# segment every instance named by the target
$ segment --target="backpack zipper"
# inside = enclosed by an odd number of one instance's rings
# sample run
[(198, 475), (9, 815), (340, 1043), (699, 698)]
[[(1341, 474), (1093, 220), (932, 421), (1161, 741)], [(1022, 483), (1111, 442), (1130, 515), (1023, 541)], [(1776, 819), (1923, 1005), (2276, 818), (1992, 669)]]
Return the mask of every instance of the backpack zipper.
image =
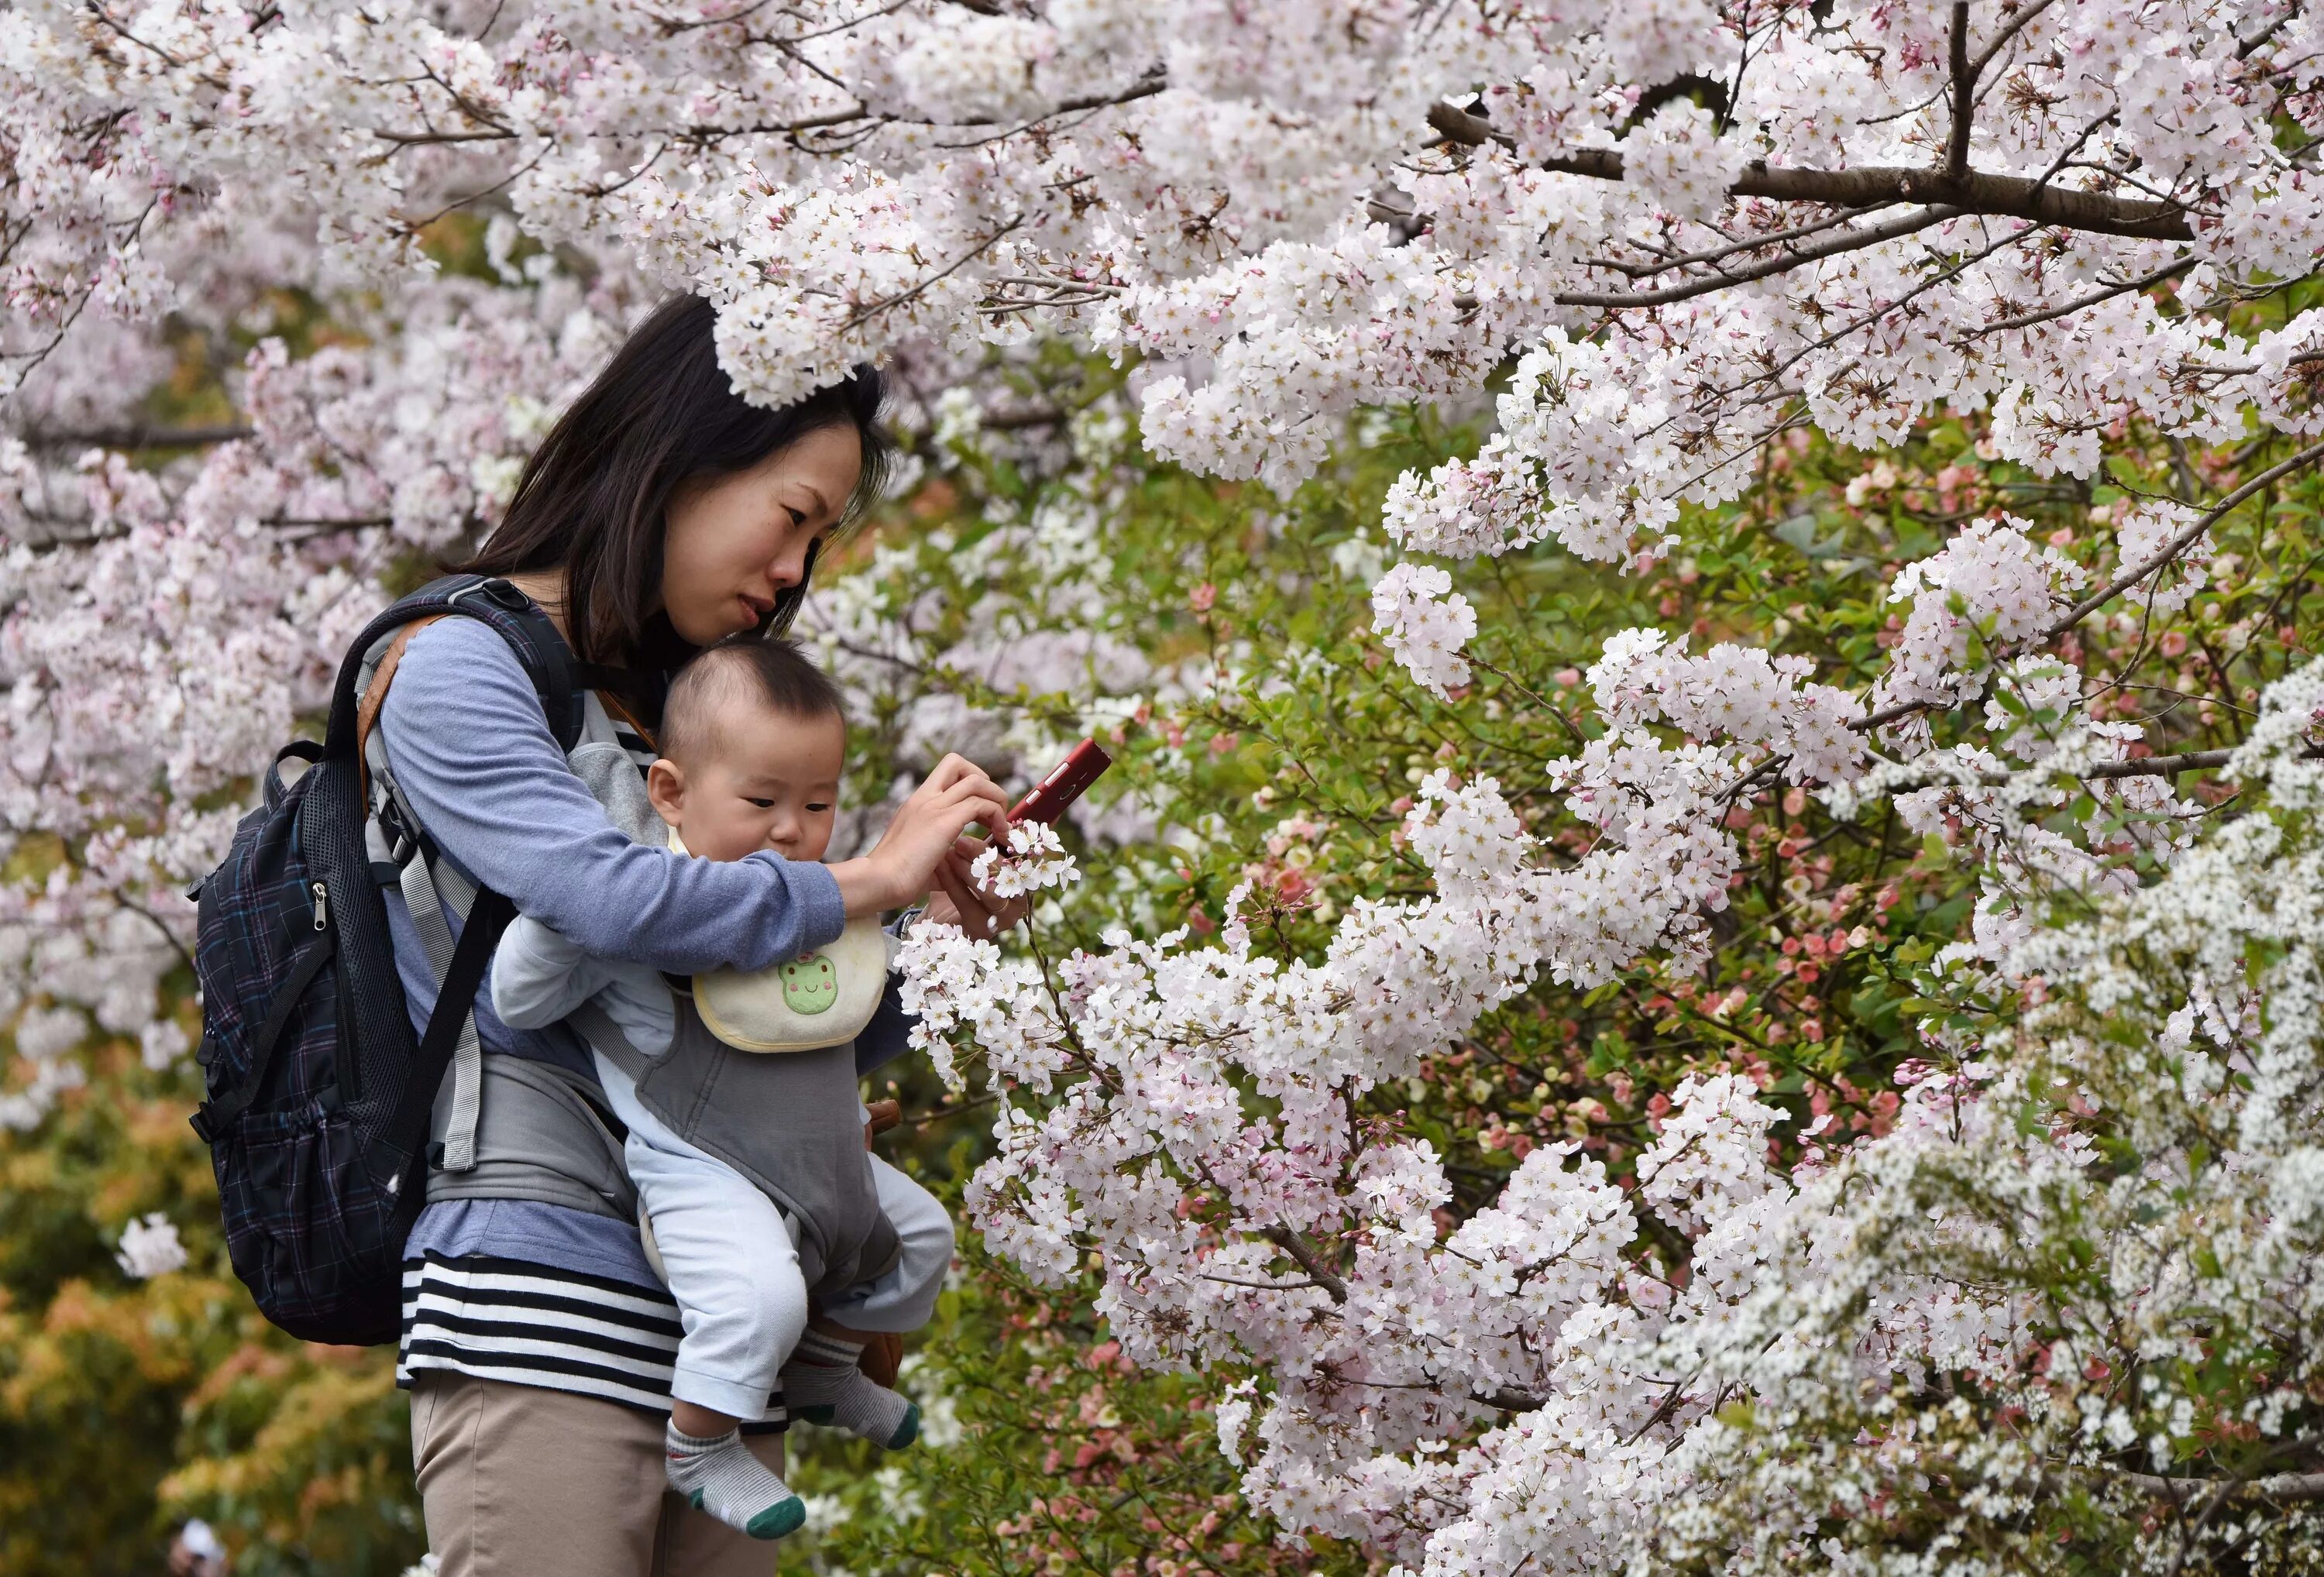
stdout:
[(310, 884), (314, 900), (313, 929), (317, 932), (323, 932), (327, 928), (327, 888), (323, 881), (318, 881)]

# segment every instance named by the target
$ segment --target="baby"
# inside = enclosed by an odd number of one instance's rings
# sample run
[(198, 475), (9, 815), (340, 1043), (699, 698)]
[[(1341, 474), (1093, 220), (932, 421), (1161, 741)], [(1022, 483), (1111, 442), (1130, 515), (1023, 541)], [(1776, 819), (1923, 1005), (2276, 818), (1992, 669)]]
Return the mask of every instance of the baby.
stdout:
[[(714, 1036), (687, 989), (645, 965), (590, 956), (549, 928), (521, 917), (509, 929), (493, 959), (493, 1007), (510, 1026), (532, 1028), (569, 1018), (589, 1041), (610, 1105), (629, 1130), (624, 1156), (664, 1277), (682, 1313), (666, 1452), (669, 1482), (694, 1504), (756, 1538), (779, 1538), (804, 1522), (804, 1503), (742, 1444), (738, 1424), (761, 1417), (778, 1383), (790, 1411), (897, 1450), (916, 1438), (918, 1408), (859, 1372), (861, 1348), (871, 1334), (916, 1330), (928, 1319), (954, 1250), (950, 1221), (927, 1192), (866, 1151), (854, 1040), (864, 1020), (835, 1010), (834, 972), (865, 960), (889, 993), (872, 1022), (894, 1012), (885, 940), (870, 922), (857, 922), (834, 948), (784, 965), (776, 1000), (793, 1004), (792, 1027), (829, 1024), (837, 1044), (770, 1052), (742, 1051)], [(840, 697), (833, 683), (785, 641), (749, 641), (709, 649), (672, 683), (645, 794), (674, 847), (696, 857), (732, 862), (765, 850), (798, 862), (821, 860), (831, 837), (846, 735)]]

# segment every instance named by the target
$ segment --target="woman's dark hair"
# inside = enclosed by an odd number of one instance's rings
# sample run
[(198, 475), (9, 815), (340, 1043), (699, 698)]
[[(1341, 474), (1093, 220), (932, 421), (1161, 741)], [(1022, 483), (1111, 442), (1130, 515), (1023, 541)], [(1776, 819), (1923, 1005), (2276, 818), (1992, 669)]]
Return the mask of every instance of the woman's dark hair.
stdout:
[[(560, 417), (525, 467), (502, 524), (460, 571), (497, 576), (563, 568), (567, 574), (566, 627), (576, 658), (586, 663), (663, 669), (676, 667), (693, 652), (654, 609), (660, 589), (666, 511), (679, 488), (746, 470), (818, 429), (852, 424), (861, 439), (863, 469), (846, 516), (851, 519), (880, 494), (891, 447), (876, 421), (885, 390), (877, 369), (860, 365), (844, 380), (778, 410), (752, 405), (734, 391), (715, 354), (715, 309), (702, 297), (680, 296), (665, 302), (634, 329), (599, 375)], [(803, 583), (780, 595), (766, 632), (786, 628), (807, 589)]]

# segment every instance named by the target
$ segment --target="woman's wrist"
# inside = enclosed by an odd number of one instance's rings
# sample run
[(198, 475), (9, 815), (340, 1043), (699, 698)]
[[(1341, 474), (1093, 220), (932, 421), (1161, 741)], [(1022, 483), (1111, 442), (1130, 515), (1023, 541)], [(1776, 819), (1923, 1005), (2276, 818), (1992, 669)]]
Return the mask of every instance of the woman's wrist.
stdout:
[(870, 857), (856, 857), (827, 867), (838, 885), (845, 916), (851, 920), (873, 916), (908, 902), (915, 894), (897, 891), (893, 877)]

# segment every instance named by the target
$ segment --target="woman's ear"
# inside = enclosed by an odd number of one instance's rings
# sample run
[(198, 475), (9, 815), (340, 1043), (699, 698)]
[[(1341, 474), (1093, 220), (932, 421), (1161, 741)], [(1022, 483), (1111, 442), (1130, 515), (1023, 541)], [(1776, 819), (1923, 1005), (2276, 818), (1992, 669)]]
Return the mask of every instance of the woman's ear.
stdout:
[(674, 761), (663, 757), (652, 762), (647, 776), (647, 793), (654, 809), (668, 825), (675, 827), (682, 818), (686, 787), (682, 770)]

